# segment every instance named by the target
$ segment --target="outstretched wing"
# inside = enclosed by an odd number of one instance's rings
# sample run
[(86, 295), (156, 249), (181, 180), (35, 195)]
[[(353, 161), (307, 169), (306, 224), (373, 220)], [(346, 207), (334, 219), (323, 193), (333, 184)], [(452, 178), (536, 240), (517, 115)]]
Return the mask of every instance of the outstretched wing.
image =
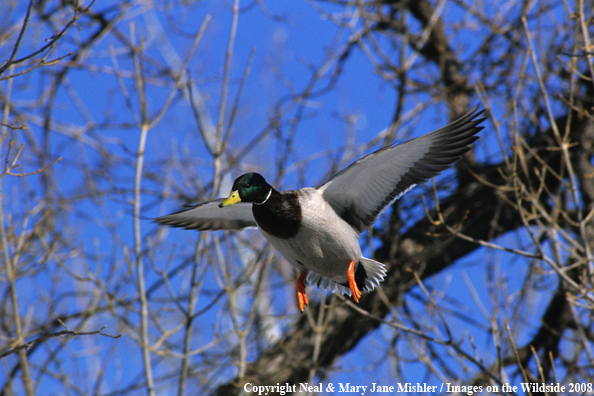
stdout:
[(195, 229), (200, 231), (211, 230), (231, 230), (240, 229), (248, 227), (256, 227), (257, 225), (252, 213), (252, 204), (241, 202), (231, 206), (220, 208), (219, 205), (224, 199), (217, 199), (217, 200), (201, 203), (181, 211), (154, 219), (154, 221), (160, 224), (189, 229)]
[(470, 149), (470, 144), (479, 138), (475, 136), (483, 127), (478, 126), (485, 118), (476, 119), (485, 110), (479, 111), (475, 108), (446, 126), (423, 136), (413, 139), (401, 144), (383, 148), (358, 160), (337, 174), (318, 188), (325, 198), (339, 215), (359, 232), (373, 224), (386, 205), (403, 195), (416, 185), (437, 175), (448, 168)]

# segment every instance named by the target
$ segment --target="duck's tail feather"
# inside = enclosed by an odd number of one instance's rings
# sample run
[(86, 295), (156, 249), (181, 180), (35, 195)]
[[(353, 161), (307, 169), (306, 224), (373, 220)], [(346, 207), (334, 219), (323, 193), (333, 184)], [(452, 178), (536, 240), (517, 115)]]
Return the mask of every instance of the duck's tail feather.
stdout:
[[(382, 282), (387, 272), (385, 265), (383, 263), (367, 258), (360, 258), (355, 273), (355, 280), (360, 291), (370, 292)], [(308, 284), (326, 290), (345, 295), (351, 296), (352, 294), (348, 283), (342, 284), (336, 282), (310, 270), (308, 273), (306, 280)]]
[(307, 283), (313, 286), (316, 286), (321, 289), (326, 290), (340, 294), (346, 294), (350, 296), (351, 292), (349, 288), (342, 285), (311, 270), (309, 270), (306, 279)]
[(379, 283), (383, 281), (387, 271), (385, 266), (383, 263), (367, 258), (362, 258), (358, 261), (360, 265), (355, 272), (355, 280), (360, 290), (368, 292), (372, 291), (374, 288), (379, 286)]

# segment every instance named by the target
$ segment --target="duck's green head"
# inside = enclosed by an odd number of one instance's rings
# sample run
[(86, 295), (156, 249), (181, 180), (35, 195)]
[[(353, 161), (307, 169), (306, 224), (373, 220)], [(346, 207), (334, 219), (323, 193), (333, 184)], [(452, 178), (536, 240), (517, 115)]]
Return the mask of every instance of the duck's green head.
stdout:
[(259, 204), (264, 203), (268, 198), (272, 192), (272, 188), (259, 173), (247, 173), (237, 178), (234, 182), (230, 196), (222, 202), (219, 206), (224, 207), (233, 205), (238, 202), (249, 202)]

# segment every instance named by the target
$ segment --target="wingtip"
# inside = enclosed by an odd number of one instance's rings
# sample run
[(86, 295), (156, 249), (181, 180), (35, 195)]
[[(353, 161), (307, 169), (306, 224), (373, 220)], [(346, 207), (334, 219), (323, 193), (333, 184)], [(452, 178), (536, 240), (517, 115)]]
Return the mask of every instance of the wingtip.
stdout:
[(483, 126), (478, 125), (480, 124), (488, 118), (487, 116), (480, 118), (477, 119), (478, 116), (480, 116), (485, 113), (487, 109), (485, 108), (480, 109), (479, 104), (477, 104), (470, 110), (464, 115), (459, 118), (465, 118), (465, 116), (467, 116), (475, 122), (476, 122), (476, 127), (480, 128), (481, 130), (485, 128)]
[(481, 109), (480, 108), (480, 104), (477, 104), (469, 110), (466, 114), (474, 114), (474, 116), (477, 116), (485, 112), (486, 110), (485, 108)]

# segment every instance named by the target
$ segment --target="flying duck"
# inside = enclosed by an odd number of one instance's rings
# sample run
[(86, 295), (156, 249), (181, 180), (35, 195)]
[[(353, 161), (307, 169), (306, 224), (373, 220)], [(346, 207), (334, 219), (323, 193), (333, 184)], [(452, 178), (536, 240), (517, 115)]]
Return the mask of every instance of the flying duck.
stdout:
[(351, 296), (358, 303), (362, 291), (370, 292), (382, 282), (386, 274), (386, 268), (383, 263), (363, 257), (358, 240), (361, 233), (374, 223), (384, 208), (419, 184), (437, 175), (448, 168), (470, 149), (470, 145), (478, 138), (477, 133), (484, 127), (478, 126), (485, 118), (476, 118), (485, 111), (475, 108), (443, 128), (401, 144), (387, 146), (357, 160), (318, 187), (277, 192), (259, 173), (247, 173), (235, 179), (229, 198), (201, 203), (181, 211), (154, 219), (159, 224), (198, 230), (235, 230), (247, 227), (257, 227), (263, 235), (290, 263), (301, 271), (296, 283), (298, 304), (301, 312), (308, 303), (305, 282), (323, 289)]

